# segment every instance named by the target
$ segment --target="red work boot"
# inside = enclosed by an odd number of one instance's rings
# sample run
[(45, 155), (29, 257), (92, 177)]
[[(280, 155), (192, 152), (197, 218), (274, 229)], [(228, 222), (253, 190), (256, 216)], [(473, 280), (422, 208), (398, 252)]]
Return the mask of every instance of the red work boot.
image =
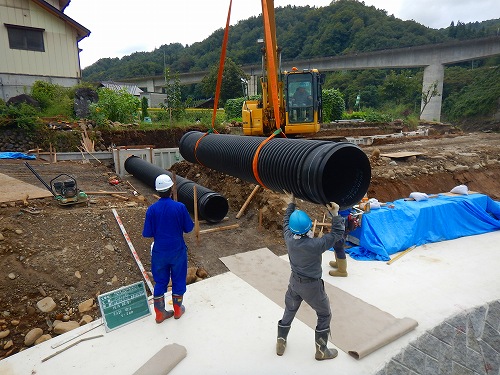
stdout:
[(179, 319), (184, 313), (185, 311), (185, 307), (182, 305), (183, 297), (182, 295), (172, 295), (172, 298), (174, 310), (174, 317), (175, 319)]
[(166, 311), (165, 308), (165, 303), (164, 296), (160, 296), (162, 297), (154, 297), (154, 303), (155, 319), (158, 324), (171, 317), (174, 316), (174, 312), (172, 310)]

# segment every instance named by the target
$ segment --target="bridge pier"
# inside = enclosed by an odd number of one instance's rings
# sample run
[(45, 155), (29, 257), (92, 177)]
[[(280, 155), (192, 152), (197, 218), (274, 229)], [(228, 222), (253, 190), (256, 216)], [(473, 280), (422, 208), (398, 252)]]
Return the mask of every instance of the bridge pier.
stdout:
[(424, 68), (422, 89), (422, 93), (432, 92), (432, 86), (436, 84), (437, 95), (432, 97), (424, 109), (424, 100), (421, 101), (421, 112), (420, 119), (430, 121), (440, 121), (442, 101), (444, 74), (444, 65), (438, 63), (434, 63)]
[(258, 94), (258, 85), (260, 85), (260, 76), (253, 74), (255, 75), (251, 75), (249, 80), (248, 83), (248, 96), (253, 96)]

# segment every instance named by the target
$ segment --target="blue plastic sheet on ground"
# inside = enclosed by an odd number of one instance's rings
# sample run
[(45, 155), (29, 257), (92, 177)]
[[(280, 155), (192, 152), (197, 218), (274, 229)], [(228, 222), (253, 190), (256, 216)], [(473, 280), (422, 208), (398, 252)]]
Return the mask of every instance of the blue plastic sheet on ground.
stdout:
[(500, 203), (483, 194), (472, 194), (460, 196), (449, 196), (443, 195), (423, 201), (407, 201), (401, 199), (394, 202), (394, 208), (383, 207), (363, 215), (361, 227), (349, 234), (359, 240), (359, 246), (352, 247), (346, 250), (352, 258), (359, 260), (379, 260), (386, 261), (390, 259), (390, 255), (404, 250), (414, 245), (418, 246), (429, 243), (447, 240), (494, 231), (500, 229)]
[(34, 155), (29, 155), (19, 152), (0, 152), (0, 159), (30, 159), (28, 160), (36, 159), (36, 156)]

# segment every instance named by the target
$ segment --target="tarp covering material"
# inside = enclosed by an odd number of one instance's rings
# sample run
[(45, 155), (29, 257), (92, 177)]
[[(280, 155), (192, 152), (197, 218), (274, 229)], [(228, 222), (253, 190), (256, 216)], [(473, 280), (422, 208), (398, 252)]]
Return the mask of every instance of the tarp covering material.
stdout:
[(418, 246), (427, 243), (437, 242), (467, 236), (480, 234), (500, 229), (500, 203), (483, 194), (473, 194), (461, 196), (448, 196), (440, 195), (436, 198), (429, 199), (424, 201), (407, 201), (403, 199), (393, 202), (394, 208), (383, 207), (363, 215), (360, 228), (349, 234), (359, 240), (359, 245), (346, 250), (352, 258), (360, 260), (379, 260), (386, 261), (390, 259), (390, 255), (406, 249), (414, 245)]
[(36, 159), (36, 156), (34, 155), (29, 155), (19, 152), (0, 152), (0, 159), (30, 159), (28, 160)]
[[(326, 279), (324, 285), (325, 291), (329, 297), (332, 314), (330, 341), (342, 350), (355, 358), (360, 359), (403, 336), (417, 327), (418, 323), (413, 319), (407, 317), (400, 319), (332, 285)], [(263, 248), (226, 257), (220, 258), (230, 271), (255, 288), (284, 309), (284, 296), (287, 289), (290, 272), (290, 263), (278, 257), (267, 248)], [(308, 304), (302, 303), (296, 317), (314, 330), (317, 323), (317, 314)]]

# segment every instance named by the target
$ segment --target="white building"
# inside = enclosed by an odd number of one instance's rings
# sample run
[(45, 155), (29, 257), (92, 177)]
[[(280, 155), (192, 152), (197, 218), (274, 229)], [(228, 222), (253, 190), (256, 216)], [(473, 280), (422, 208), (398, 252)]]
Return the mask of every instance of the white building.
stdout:
[(29, 92), (34, 82), (38, 80), (43, 80), (66, 87), (70, 87), (80, 82), (81, 74), (78, 42), (90, 34), (89, 30), (64, 14), (64, 10), (69, 4), (71, 0), (0, 0), (0, 98), (6, 101), (13, 96)]

